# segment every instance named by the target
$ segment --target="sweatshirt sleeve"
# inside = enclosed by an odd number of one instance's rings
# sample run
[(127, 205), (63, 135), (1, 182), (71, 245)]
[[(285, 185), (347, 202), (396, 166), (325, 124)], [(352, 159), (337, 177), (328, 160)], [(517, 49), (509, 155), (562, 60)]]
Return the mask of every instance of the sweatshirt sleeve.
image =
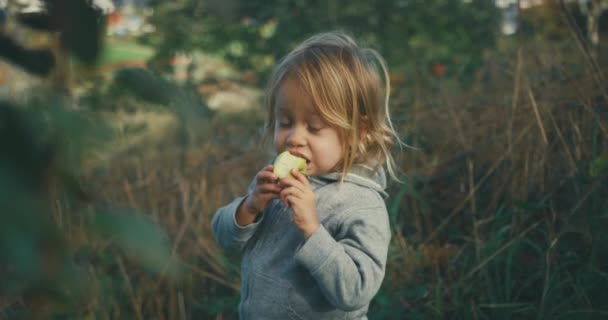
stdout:
[(240, 226), (236, 221), (236, 213), (242, 201), (244, 201), (245, 197), (238, 197), (229, 204), (217, 210), (212, 219), (212, 231), (215, 239), (223, 249), (229, 252), (236, 251), (240, 251), (255, 232), (255, 231), (263, 219), (263, 215), (257, 222), (244, 226)]
[(352, 311), (363, 307), (369, 303), (381, 286), (384, 276), (388, 250), (391, 235), (387, 210), (384, 205), (380, 207), (361, 209), (345, 213), (345, 220), (342, 225), (343, 231), (340, 231), (335, 240), (323, 226), (319, 227), (300, 248), (296, 255), (296, 261), (307, 269), (316, 281), (327, 299), (337, 308), (347, 311)]

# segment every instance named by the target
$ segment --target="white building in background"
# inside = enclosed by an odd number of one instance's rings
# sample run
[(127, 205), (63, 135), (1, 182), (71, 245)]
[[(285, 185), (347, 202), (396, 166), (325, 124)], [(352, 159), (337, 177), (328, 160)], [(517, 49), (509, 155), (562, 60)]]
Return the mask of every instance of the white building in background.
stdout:
[[(44, 1), (38, 0), (10, 0), (20, 7), (19, 11), (25, 13), (29, 13), (40, 12), (45, 10), (45, 5)], [(115, 6), (113, 0), (85, 0), (92, 6), (100, 10), (105, 14), (109, 14), (115, 10)], [(9, 0), (0, 0), (0, 9), (7, 8)]]
[[(501, 9), (502, 13), (501, 30), (502, 34), (507, 35), (511, 35), (516, 33), (518, 29), (519, 11), (524, 10), (543, 5), (550, 1), (557, 1), (555, 0), (494, 0), (496, 6)], [(566, 2), (573, 3), (578, 3), (583, 8), (589, 6), (592, 0), (563, 0)]]
[(92, 0), (92, 5), (99, 9), (100, 10), (105, 14), (109, 14), (115, 11), (115, 6), (112, 0)]
[[(109, 36), (119, 36), (140, 35), (154, 30), (152, 26), (146, 22), (147, 18), (151, 15), (152, 11), (147, 6), (147, 1), (143, 0), (84, 0), (93, 7), (101, 11), (104, 15), (108, 16), (108, 26), (107, 31)], [(10, 0), (11, 10), (24, 13), (30, 13), (41, 12), (45, 10), (45, 2), (41, 0)], [(0, 0), (0, 10), (6, 8), (9, 4), (9, 0)]]
[(40, 12), (44, 11), (45, 7), (43, 2), (42, 1), (34, 0), (16, 0), (17, 4), (21, 6), (21, 12), (26, 13), (31, 13)]
[[(37, 0), (0, 0), (0, 21), (2, 28), (0, 31), (10, 35), (10, 38), (18, 43), (28, 46), (32, 45), (32, 33), (25, 28), (21, 28), (16, 21), (14, 17), (16, 13), (32, 13), (43, 12), (47, 9), (45, 1)], [(49, 78), (35, 76), (30, 74), (22, 69), (0, 59), (0, 98), (12, 101), (26, 100), (32, 87), (44, 87)], [(112, 0), (83, 0), (98, 10), (104, 15), (108, 15), (116, 11), (116, 6)]]
[(152, 10), (145, 5), (147, 1), (123, 0), (123, 1), (114, 1), (116, 8), (108, 17), (107, 33), (111, 36), (135, 36), (154, 31), (154, 27), (147, 22), (147, 18), (152, 15)]
[(505, 35), (512, 35), (516, 33), (518, 28), (518, 24), (519, 6), (517, 0), (495, 0), (496, 6), (501, 9), (502, 13), (501, 28), (501, 33)]
[(495, 0), (495, 5), (502, 10), (502, 14), (501, 29), (501, 33), (505, 35), (512, 35), (516, 33), (518, 29), (519, 25), (519, 11), (542, 5), (546, 0)]

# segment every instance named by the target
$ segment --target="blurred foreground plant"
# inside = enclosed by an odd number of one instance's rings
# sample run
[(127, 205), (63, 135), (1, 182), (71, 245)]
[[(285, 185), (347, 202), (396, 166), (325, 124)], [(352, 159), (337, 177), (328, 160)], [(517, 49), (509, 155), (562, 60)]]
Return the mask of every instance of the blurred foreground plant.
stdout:
[[(152, 273), (175, 279), (177, 272), (168, 239), (162, 229), (145, 215), (129, 210), (96, 207), (92, 200), (93, 196), (81, 182), (83, 161), (96, 149), (108, 141), (111, 133), (100, 116), (91, 111), (74, 109), (70, 100), (61, 96), (66, 92), (58, 92), (42, 95), (32, 91), (28, 102), (22, 104), (0, 101), (0, 219), (0, 318), (17, 319), (44, 319), (57, 316), (85, 316), (108, 311), (92, 306), (108, 304), (99, 297), (116, 295), (118, 291), (130, 290), (124, 287), (125, 263), (132, 261)], [(47, 76), (62, 66), (55, 61), (67, 61), (66, 56), (72, 55), (87, 63), (94, 63), (101, 47), (103, 16), (85, 0), (45, 1), (47, 10), (36, 14), (15, 13), (19, 24), (39, 31), (58, 34), (61, 50), (51, 48), (29, 48), (15, 40), (0, 27), (0, 57), (36, 76)]]

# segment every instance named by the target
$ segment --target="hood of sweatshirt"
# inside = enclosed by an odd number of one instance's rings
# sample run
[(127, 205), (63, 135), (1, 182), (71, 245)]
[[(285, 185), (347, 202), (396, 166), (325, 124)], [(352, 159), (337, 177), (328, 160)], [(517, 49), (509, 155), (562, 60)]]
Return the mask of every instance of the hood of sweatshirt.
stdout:
[[(385, 172), (382, 167), (374, 168), (370, 166), (361, 164), (355, 164), (344, 178), (344, 183), (351, 183), (372, 189), (383, 195), (381, 196), (386, 199), (388, 195), (385, 190), (387, 186), (387, 180)], [(336, 182), (340, 182), (341, 176), (341, 172), (332, 172), (324, 175), (309, 177), (309, 180), (315, 184), (324, 185)]]

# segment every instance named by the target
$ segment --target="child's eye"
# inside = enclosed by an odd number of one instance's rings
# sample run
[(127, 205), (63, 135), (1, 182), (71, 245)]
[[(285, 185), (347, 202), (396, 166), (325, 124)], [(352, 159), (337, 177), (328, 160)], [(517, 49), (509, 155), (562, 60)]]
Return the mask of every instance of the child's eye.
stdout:
[(287, 127), (291, 126), (291, 123), (289, 119), (283, 118), (279, 118), (277, 121), (279, 127)]
[(324, 128), (322, 127), (324, 126), (308, 126), (308, 130), (312, 133), (317, 133)]
[(316, 133), (320, 131), (324, 128), (326, 127), (325, 122), (322, 121), (318, 119), (311, 120), (313, 121), (308, 122), (308, 128), (309, 132), (314, 133)]

